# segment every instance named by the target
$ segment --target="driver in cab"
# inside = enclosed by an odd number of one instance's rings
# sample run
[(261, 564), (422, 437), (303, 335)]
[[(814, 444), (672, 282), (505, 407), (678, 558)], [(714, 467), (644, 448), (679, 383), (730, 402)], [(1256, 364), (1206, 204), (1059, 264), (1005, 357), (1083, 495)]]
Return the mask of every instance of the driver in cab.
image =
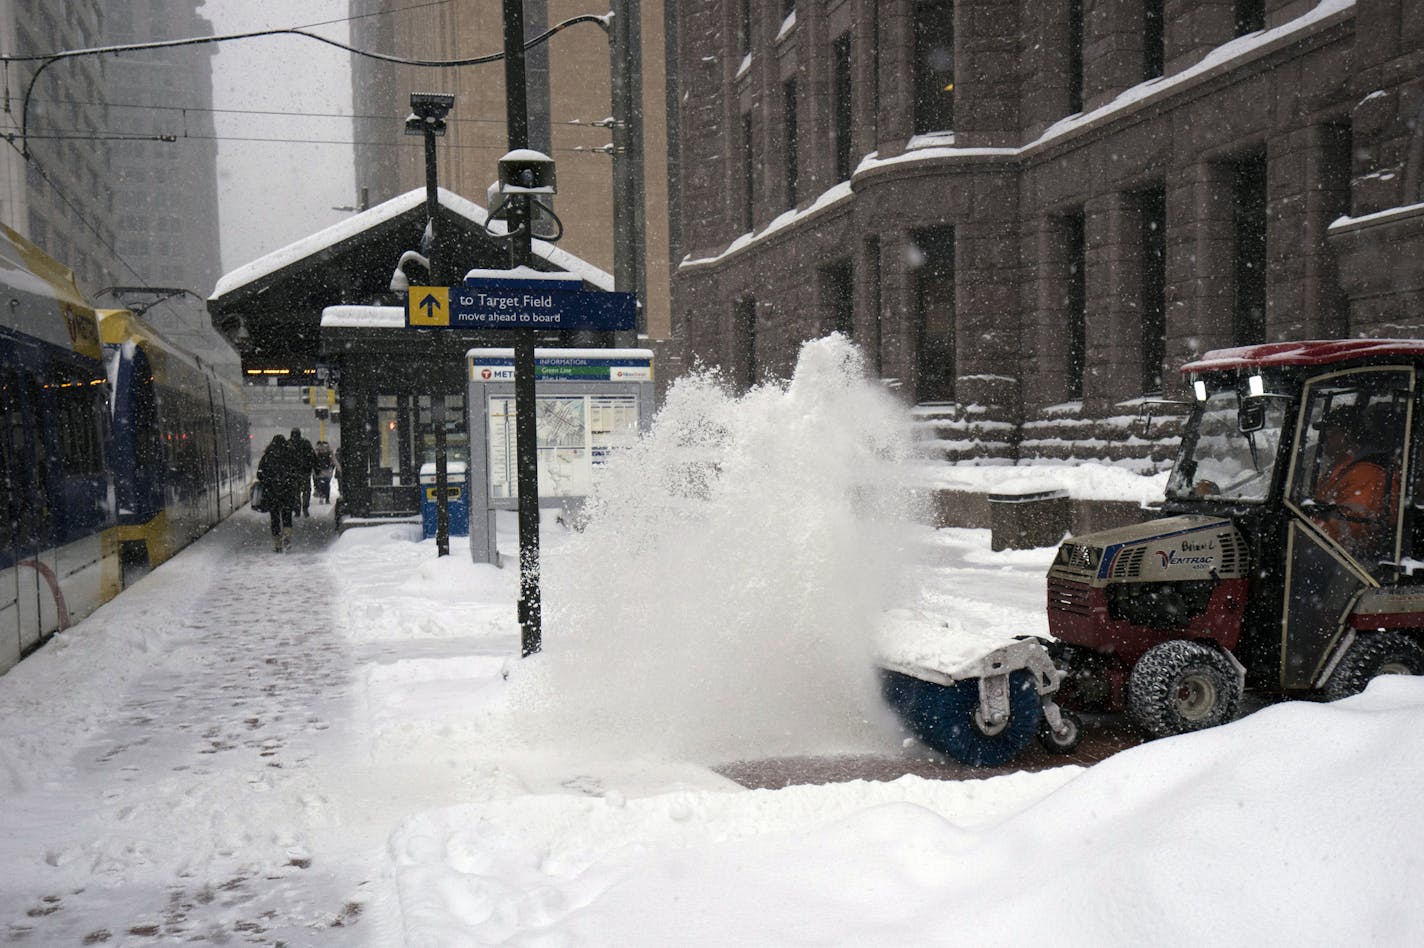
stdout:
[(1316, 518), (1325, 532), (1352, 553), (1358, 555), (1372, 550), (1387, 529), (1386, 508), (1389, 495), (1389, 475), (1381, 464), (1365, 451), (1361, 444), (1363, 419), (1359, 410), (1351, 406), (1339, 406), (1328, 411), (1318, 423), (1322, 475), (1316, 485), (1313, 498), (1319, 509)]

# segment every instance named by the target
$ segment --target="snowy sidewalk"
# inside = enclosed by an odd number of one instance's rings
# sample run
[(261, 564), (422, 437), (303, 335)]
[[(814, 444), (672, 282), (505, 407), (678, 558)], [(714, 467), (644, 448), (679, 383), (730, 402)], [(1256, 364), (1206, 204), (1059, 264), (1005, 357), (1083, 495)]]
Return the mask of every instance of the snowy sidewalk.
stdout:
[[(1282, 702), (1215, 729), (1135, 746), (1099, 764), (955, 782), (904, 778), (747, 791), (714, 771), (732, 760), (901, 753), (904, 737), (875, 695), (868, 620), (897, 607), (932, 616), (946, 644), (984, 630), (1043, 628), (1044, 575), (1053, 550), (992, 552), (987, 531), (933, 530), (894, 518), (893, 495), (864, 488), (885, 481), (901, 408), (862, 376), (842, 341), (808, 343), (793, 383), (730, 397), (710, 382), (672, 388), (652, 435), (608, 464), (599, 508), (579, 534), (544, 524), (544, 652), (521, 661), (514, 611), (518, 570), (473, 564), (459, 545), (444, 559), (408, 528), (353, 529), (333, 542), (315, 519), (299, 522), (294, 553), (272, 554), (264, 519), (245, 510), (0, 678), (0, 942), (43, 946), (191, 944), (453, 948), (504, 945), (608, 948), (983, 945), (1424, 945), (1418, 896), (1424, 821), (1415, 798), (1424, 778), (1424, 677), (1385, 676), (1358, 696), (1332, 704)], [(716, 465), (688, 462), (689, 445), (715, 448)]]
[[(269, 551), (262, 519), (245, 511), (130, 589), (90, 623), (117, 628), (131, 623), (152, 628), (134, 654), (107, 657), (135, 661), (106, 708), (86, 684), (75, 680), (72, 697), (95, 702), (87, 707), (65, 708), (66, 693), (48, 695), (29, 722), (7, 720), (5, 729), (28, 726), (34, 750), (44, 754), (46, 729), (55, 722), (54, 772), (11, 774), (7, 821), (12, 829), (0, 843), (0, 861), (9, 868), (28, 864), (55, 870), (8, 879), (0, 896), (0, 922), (11, 939), (41, 945), (135, 943), (155, 938), (262, 944), (349, 944), (370, 899), (381, 838), (351, 839), (333, 853), (325, 836), (334, 827), (333, 790), (359, 775), (330, 764), (361, 759), (352, 746), (353, 664), (350, 647), (333, 622), (333, 579), (322, 550), (332, 537), (327, 519), (298, 520), (293, 552), (280, 556)], [(67, 641), (63, 635), (21, 666), (15, 686), (33, 666), (64, 663)], [(87, 725), (98, 726), (64, 759), (64, 737)], [(80, 721), (61, 720), (77, 710)]]

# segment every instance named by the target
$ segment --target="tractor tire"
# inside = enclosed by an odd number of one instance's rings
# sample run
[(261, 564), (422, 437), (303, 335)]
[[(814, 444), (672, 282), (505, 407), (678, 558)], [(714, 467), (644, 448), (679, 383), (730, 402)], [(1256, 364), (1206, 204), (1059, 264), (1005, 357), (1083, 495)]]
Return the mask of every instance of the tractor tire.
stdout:
[(1057, 755), (1067, 755), (1076, 750), (1083, 736), (1083, 728), (1081, 718), (1072, 712), (1060, 707), (1059, 711), (1061, 718), (1067, 729), (1065, 734), (1059, 735), (1054, 733), (1045, 716), (1039, 727), (1038, 737), (1040, 744), (1047, 752)]
[(1150, 736), (1157, 738), (1195, 731), (1225, 723), (1234, 717), (1241, 697), (1241, 682), (1230, 660), (1217, 647), (1193, 641), (1172, 640), (1150, 648), (1133, 668), (1128, 681), (1127, 707), (1129, 714)]
[(1024, 750), (1034, 737), (1042, 716), (1042, 707), (1032, 673), (1026, 670), (1011, 672), (1009, 684), (1010, 717), (997, 732), (987, 733), (978, 719), (979, 687), (977, 680), (967, 679), (947, 686), (915, 679), (904, 696), (903, 708), (897, 707), (908, 728), (922, 743), (969, 766), (992, 767), (1006, 764)]
[(1324, 696), (1329, 702), (1352, 696), (1363, 691), (1370, 681), (1377, 676), (1389, 674), (1424, 675), (1424, 646), (1409, 636), (1398, 632), (1362, 633), (1351, 645), (1324, 687)]

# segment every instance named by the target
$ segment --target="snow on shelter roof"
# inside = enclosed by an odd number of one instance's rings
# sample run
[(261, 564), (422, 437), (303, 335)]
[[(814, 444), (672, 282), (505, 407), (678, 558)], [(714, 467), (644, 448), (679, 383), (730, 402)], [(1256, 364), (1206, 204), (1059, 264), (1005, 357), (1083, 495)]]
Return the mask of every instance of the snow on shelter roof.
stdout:
[(406, 308), (397, 306), (380, 306), (338, 305), (322, 309), (321, 328), (404, 328), (406, 324)]
[(1318, 366), (1359, 360), (1399, 358), (1411, 361), (1424, 361), (1424, 339), (1334, 339), (1268, 343), (1209, 351), (1199, 359), (1182, 366), (1182, 373), (1189, 373), (1252, 368)]
[[(216, 299), (361, 235), (374, 226), (393, 219), (425, 203), (425, 188), (418, 188), (400, 195), (254, 260), (220, 277), (210, 297)], [(590, 284), (602, 290), (613, 290), (614, 280), (609, 273), (574, 255), (558, 249), (550, 243), (536, 239), (532, 243), (533, 253), (558, 268), (578, 275)], [(484, 227), (488, 220), (486, 209), (441, 187), (436, 193), (441, 207)], [(492, 233), (502, 234), (506, 227), (502, 221), (489, 223)]]

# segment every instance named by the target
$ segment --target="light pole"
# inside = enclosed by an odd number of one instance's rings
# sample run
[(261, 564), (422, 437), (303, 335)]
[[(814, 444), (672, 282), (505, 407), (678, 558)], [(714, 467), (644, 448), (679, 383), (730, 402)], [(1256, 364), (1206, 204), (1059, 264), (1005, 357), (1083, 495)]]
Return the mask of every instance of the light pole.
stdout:
[[(612, 173), (614, 185), (614, 266), (615, 290), (635, 292), (640, 300), (646, 300), (645, 243), (645, 210), (643, 202), (642, 132), (639, 105), (641, 97), (641, 44), (639, 0), (612, 0), (613, 14), (608, 30), (610, 47), (612, 128)], [(639, 305), (634, 341), (619, 339), (618, 344), (635, 345), (637, 333), (646, 332), (646, 310)]]
[[(526, 657), (542, 649), (541, 592), (539, 582), (540, 556), (535, 375), (535, 336), (531, 330), (516, 330), (515, 345), (516, 458), (520, 560), (520, 593), (517, 613), (521, 629), (521, 654)], [(503, 0), (506, 104), (508, 148), (512, 152), (528, 149), (528, 122), (524, 46), (524, 19), (523, 0)], [(515, 192), (507, 198), (511, 269), (528, 265), (532, 255), (529, 194)]]
[[(454, 103), (454, 95), (427, 93), (412, 93), (410, 98), (411, 114), (406, 120), (405, 134), (424, 136), (426, 183), (427, 228), (422, 248), (429, 265), (429, 281), (432, 286), (448, 286), (450, 281), (443, 274), (444, 258), (439, 242), (437, 172), (435, 138), (445, 136), (446, 118)], [(443, 391), (430, 392), (431, 420), (435, 438), (436, 470), (436, 533), (437, 557), (449, 555), (448, 468), (445, 423), (445, 396)]]

